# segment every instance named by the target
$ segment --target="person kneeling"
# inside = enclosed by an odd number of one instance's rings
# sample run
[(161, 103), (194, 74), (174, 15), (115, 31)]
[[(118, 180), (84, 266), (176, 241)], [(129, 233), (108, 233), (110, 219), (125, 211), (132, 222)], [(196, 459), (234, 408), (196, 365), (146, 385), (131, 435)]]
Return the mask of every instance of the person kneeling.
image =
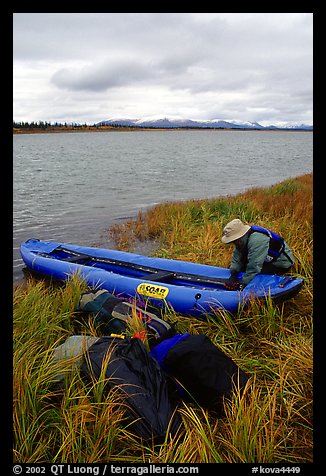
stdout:
[[(250, 226), (244, 223), (239, 219), (234, 219), (224, 227), (221, 241), (225, 244), (233, 243), (234, 249), (230, 266), (230, 271), (231, 275), (225, 286), (228, 290), (242, 290), (258, 273), (269, 274), (283, 274), (289, 271), (294, 264), (294, 257), (288, 245), (283, 238), (271, 230), (266, 228), (254, 225)], [(238, 277), (240, 272), (245, 272), (240, 280)]]

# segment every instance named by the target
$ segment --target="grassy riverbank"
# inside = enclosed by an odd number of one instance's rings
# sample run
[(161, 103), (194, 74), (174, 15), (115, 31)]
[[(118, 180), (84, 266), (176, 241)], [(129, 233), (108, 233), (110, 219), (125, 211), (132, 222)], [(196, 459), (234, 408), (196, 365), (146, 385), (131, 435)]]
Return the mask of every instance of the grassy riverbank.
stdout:
[[(294, 273), (305, 278), (305, 285), (296, 297), (277, 306), (268, 301), (257, 304), (235, 316), (220, 312), (206, 321), (183, 317), (170, 313), (165, 316), (180, 332), (205, 333), (251, 377), (243, 396), (236, 395), (226, 407), (226, 417), (218, 419), (211, 413), (193, 404), (182, 405), (179, 410), (184, 423), (183, 431), (173, 439), (167, 437), (165, 443), (159, 446), (141, 443), (123, 424), (123, 415), (113, 396), (96, 400), (90, 396), (77, 374), (72, 374), (62, 395), (56, 397), (50, 385), (54, 373), (50, 363), (51, 352), (70, 335), (76, 333), (76, 316), (74, 312), (81, 293), (87, 288), (77, 278), (60, 287), (31, 279), (14, 289), (14, 413), (15, 461), (20, 462), (89, 462), (170, 463), (229, 462), (296, 463), (312, 461), (312, 298), (313, 294), (312, 283), (313, 262), (312, 255), (312, 174), (285, 181), (268, 188), (256, 188), (235, 196), (162, 204), (138, 215), (137, 219), (111, 228), (110, 233), (116, 240), (117, 248), (133, 251), (139, 241), (156, 240), (156, 256), (180, 259), (227, 267), (233, 250), (220, 242), (222, 229), (230, 219), (238, 217), (247, 222), (269, 227), (283, 235), (293, 250), (296, 261)], [(85, 325), (82, 331), (95, 336), (96, 329)]]

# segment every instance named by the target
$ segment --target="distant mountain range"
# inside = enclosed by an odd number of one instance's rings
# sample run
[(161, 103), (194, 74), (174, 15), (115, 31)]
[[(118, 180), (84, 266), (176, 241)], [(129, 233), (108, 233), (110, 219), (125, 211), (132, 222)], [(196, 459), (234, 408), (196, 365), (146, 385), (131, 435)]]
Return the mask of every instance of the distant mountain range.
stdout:
[(188, 119), (172, 119), (164, 117), (165, 118), (149, 119), (137, 119), (113, 118), (102, 121), (95, 125), (104, 125), (132, 127), (155, 128), (188, 128), (231, 129), (271, 130), (313, 130), (313, 126), (304, 124), (293, 124), (283, 125), (282, 127), (273, 125), (265, 126), (260, 125), (258, 122), (240, 122), (220, 120), (213, 120), (199, 121)]

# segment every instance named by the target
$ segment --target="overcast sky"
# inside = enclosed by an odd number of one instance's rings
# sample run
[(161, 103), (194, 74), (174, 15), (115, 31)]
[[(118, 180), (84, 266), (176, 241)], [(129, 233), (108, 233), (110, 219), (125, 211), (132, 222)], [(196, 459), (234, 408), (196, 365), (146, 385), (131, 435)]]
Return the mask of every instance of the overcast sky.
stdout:
[(163, 117), (202, 120), (219, 119), (239, 121), (256, 121), (263, 125), (297, 123), (313, 124), (312, 98), (313, 88), (313, 13), (14, 13), (13, 50), (14, 97), (13, 106), (15, 121), (37, 121), (94, 123), (110, 118), (126, 118)]

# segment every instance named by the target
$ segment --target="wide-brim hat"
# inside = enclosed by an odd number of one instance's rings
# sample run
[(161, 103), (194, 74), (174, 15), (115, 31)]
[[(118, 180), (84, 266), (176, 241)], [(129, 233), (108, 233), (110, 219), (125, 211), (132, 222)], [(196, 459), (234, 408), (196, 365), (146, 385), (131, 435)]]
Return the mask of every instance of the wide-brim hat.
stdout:
[(246, 234), (250, 228), (250, 226), (249, 225), (245, 225), (240, 219), (234, 219), (225, 226), (223, 230), (222, 237), (221, 241), (226, 244), (234, 241), (240, 238)]

